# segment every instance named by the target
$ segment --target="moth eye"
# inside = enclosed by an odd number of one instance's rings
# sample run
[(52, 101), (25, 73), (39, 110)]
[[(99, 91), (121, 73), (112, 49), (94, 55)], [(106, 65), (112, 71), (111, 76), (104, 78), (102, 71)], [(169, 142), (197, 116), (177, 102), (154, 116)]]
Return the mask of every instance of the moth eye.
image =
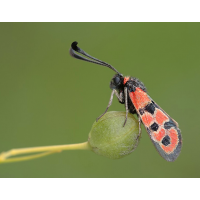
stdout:
[(119, 85), (118, 84), (120, 83), (120, 79), (117, 75), (117, 78), (116, 76), (114, 80), (115, 84)]

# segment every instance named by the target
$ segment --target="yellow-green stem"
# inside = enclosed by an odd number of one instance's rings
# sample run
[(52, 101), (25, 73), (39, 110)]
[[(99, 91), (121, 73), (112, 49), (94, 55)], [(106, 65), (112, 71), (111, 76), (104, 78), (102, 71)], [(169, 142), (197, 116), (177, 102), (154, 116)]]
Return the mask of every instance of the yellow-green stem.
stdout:
[[(44, 156), (54, 153), (57, 153), (62, 151), (63, 150), (79, 150), (77, 149), (86, 150), (90, 150), (91, 148), (88, 142), (84, 142), (84, 143), (75, 144), (61, 145), (48, 146), (36, 147), (25, 148), (15, 149), (10, 150), (6, 152), (1, 153), (0, 156), (0, 163), (11, 162), (15, 162), (19, 161), (28, 160), (41, 157)], [(20, 157), (7, 159), (10, 158), (8, 157), (15, 156), (23, 154), (36, 153), (39, 152), (45, 152), (34, 155)]]
[(27, 156), (19, 157), (15, 158), (11, 158), (2, 160), (0, 160), (0, 165), (2, 163), (15, 162), (29, 160), (42, 157), (45, 156), (55, 153), (59, 153), (54, 151), (54, 152), (49, 151), (51, 152), (49, 152), (39, 153), (39, 154)]

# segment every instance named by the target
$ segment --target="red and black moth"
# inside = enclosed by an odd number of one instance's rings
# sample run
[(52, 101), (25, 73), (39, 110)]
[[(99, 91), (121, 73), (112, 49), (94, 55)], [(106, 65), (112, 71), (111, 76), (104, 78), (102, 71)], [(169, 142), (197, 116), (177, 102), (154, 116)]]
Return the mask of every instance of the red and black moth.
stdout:
[[(111, 106), (114, 94), (116, 95), (118, 99), (121, 104), (125, 104), (126, 112), (126, 116), (125, 120), (124, 125), (125, 126), (127, 120), (128, 112), (133, 114), (137, 114), (139, 122), (139, 134), (141, 134), (141, 122), (143, 123), (150, 138), (157, 150), (164, 159), (168, 161), (175, 161), (179, 155), (181, 150), (182, 143), (182, 139), (180, 130), (178, 127), (178, 123), (174, 120), (163, 110), (157, 105), (147, 93), (146, 88), (143, 83), (136, 78), (130, 77), (125, 77), (114, 68), (114, 67), (107, 63), (93, 57), (88, 54), (77, 46), (78, 42), (72, 42), (70, 50), (70, 55), (74, 58), (101, 65), (109, 68), (116, 72), (110, 83), (110, 87), (112, 91), (108, 106), (105, 111), (97, 120), (101, 118), (107, 111), (110, 106)], [(77, 52), (87, 57), (84, 57), (76, 53)]]

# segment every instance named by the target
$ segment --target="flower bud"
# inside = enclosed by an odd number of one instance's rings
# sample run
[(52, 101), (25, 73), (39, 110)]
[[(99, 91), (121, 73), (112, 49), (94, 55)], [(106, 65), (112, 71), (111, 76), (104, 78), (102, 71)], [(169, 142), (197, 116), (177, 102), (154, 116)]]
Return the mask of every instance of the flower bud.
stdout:
[(139, 134), (139, 126), (138, 122), (133, 115), (129, 113), (127, 121), (124, 127), (123, 126), (125, 120), (126, 114), (125, 112), (111, 111), (112, 112), (107, 112), (104, 116), (99, 119), (98, 122), (94, 122), (94, 123), (91, 130), (89, 134), (88, 142), (91, 147), (92, 151), (98, 154), (109, 158), (116, 159), (121, 158), (129, 154), (134, 151), (137, 146), (139, 142), (140, 137)]

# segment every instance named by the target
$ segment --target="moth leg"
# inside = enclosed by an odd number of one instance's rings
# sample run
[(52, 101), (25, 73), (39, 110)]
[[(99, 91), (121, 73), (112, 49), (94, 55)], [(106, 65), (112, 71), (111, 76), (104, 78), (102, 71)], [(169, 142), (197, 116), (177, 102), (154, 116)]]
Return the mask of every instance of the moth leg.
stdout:
[(139, 141), (139, 137), (141, 136), (141, 119), (138, 115), (139, 127), (139, 133), (136, 139), (138, 144)]
[(124, 103), (123, 93), (121, 91), (120, 94), (114, 89), (115, 94), (118, 99), (120, 103)]
[(124, 87), (125, 103), (126, 112), (126, 116), (125, 121), (123, 127), (124, 127), (127, 121), (129, 109), (128, 108), (128, 98), (127, 87)]
[(96, 121), (97, 121), (106, 113), (108, 109), (111, 105), (113, 100), (113, 96), (115, 92), (115, 90), (112, 90), (111, 96), (107, 107), (104, 113), (97, 118)]
[(139, 125), (139, 132), (138, 139), (141, 135), (141, 119), (142, 118), (138, 117)]

